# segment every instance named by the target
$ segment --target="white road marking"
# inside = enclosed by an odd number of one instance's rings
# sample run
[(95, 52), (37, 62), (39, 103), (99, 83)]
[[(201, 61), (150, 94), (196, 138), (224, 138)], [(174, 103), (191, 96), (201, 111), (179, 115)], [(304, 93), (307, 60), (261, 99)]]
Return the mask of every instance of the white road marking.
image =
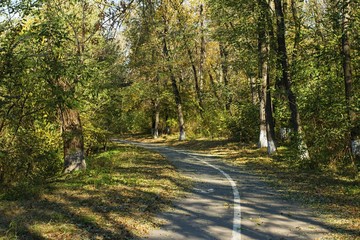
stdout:
[(218, 167), (211, 164), (204, 160), (194, 156), (192, 156), (192, 154), (185, 152), (173, 149), (171, 149), (167, 148), (167, 149), (187, 155), (211, 167), (217, 170), (225, 176), (230, 184), (232, 188), (233, 192), (234, 200), (233, 199), (234, 207), (233, 227), (232, 236), (232, 240), (241, 240), (241, 210), (240, 199), (240, 195), (235, 182), (231, 177), (231, 176)]
[[(187, 155), (211, 167), (215, 169), (224, 175), (230, 184), (232, 188), (233, 192), (233, 197), (234, 197), (233, 201), (234, 207), (233, 227), (232, 236), (232, 240), (241, 240), (241, 214), (240, 195), (235, 182), (231, 177), (231, 176), (218, 167), (211, 164), (206, 161), (195, 156), (194, 155), (200, 156), (198, 154), (194, 154), (166, 147), (159, 147), (170, 151), (173, 151)], [(120, 140), (120, 141), (132, 144), (139, 145), (146, 148), (160, 148), (156, 146), (157, 147), (150, 146), (146, 144), (128, 141), (124, 140)], [(206, 156), (210, 157), (213, 155), (207, 155), (206, 153)]]

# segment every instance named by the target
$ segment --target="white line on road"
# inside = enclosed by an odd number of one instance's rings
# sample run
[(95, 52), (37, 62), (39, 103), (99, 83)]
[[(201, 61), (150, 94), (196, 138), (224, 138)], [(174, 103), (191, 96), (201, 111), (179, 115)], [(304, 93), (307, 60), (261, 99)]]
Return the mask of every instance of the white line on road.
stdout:
[[(241, 214), (240, 195), (235, 182), (231, 177), (231, 176), (222, 170), (218, 167), (211, 164), (206, 161), (195, 156), (190, 153), (166, 147), (161, 147), (162, 149), (166, 149), (166, 150), (178, 152), (189, 156), (215, 169), (224, 175), (232, 187), (234, 199), (233, 204), (234, 202), (234, 212), (233, 223), (232, 240), (241, 240)], [(149, 145), (140, 143), (123, 140), (117, 140), (115, 141), (121, 142), (139, 145), (146, 148), (153, 148), (152, 146), (150, 147)], [(213, 156), (211, 155), (205, 155), (208, 156)], [(200, 155), (195, 154), (198, 156)]]
[(231, 177), (231, 176), (222, 170), (218, 167), (211, 164), (204, 160), (197, 157), (193, 156), (189, 153), (173, 149), (171, 149), (167, 148), (167, 149), (181, 153), (189, 156), (213, 168), (217, 170), (225, 176), (232, 187), (234, 199), (234, 214), (233, 223), (232, 240), (240, 240), (241, 238), (241, 210), (240, 199), (240, 195), (235, 182)]

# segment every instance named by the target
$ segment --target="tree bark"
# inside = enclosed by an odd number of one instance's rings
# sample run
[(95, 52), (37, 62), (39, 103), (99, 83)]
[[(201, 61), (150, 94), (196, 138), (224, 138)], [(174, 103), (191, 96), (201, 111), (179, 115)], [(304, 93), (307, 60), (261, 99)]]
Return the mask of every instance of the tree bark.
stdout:
[(204, 108), (202, 98), (202, 94), (199, 81), (196, 66), (193, 57), (192, 53), (188, 45), (186, 44), (188, 54), (192, 67), (194, 79), (196, 95), (198, 100), (199, 110), (200, 108), (200, 113), (202, 116), (202, 112), (204, 111)]
[(267, 133), (266, 114), (266, 84), (264, 87), (263, 81), (261, 85), (260, 98), (259, 106), (260, 108), (259, 116), (260, 124), (260, 132), (258, 146), (260, 148), (267, 148), (268, 146)]
[(200, 89), (200, 93), (202, 93), (204, 84), (204, 66), (206, 54), (206, 45), (204, 31), (204, 6), (202, 3), (200, 6), (200, 56), (199, 73)]
[[(286, 93), (291, 114), (291, 118), (290, 121), (296, 135), (296, 139), (298, 142), (298, 146), (300, 153), (300, 157), (303, 159), (310, 159), (306, 144), (303, 129), (302, 131), (300, 116), (298, 109), (297, 100), (296, 96), (292, 90), (291, 85), (291, 79), (289, 71), (288, 57), (285, 37), (286, 29), (283, 8), (281, 0), (274, 0), (275, 6), (276, 17), (277, 25), (277, 50), (281, 68), (281, 77), (280, 86), (284, 87)], [(295, 40), (298, 41), (298, 39)]]
[(269, 60), (269, 52), (270, 46), (267, 32), (268, 30), (267, 25), (267, 21), (269, 20), (268, 9), (269, 5), (261, 0), (259, 0), (260, 14), (258, 21), (258, 43), (259, 65), (258, 67), (259, 77), (261, 80), (260, 103), (260, 127), (259, 148), (267, 147), (268, 153), (271, 154), (276, 152), (275, 138), (274, 123), (272, 111), (273, 111), (270, 90)]
[(256, 105), (259, 103), (259, 89), (257, 85), (256, 78), (257, 77), (251, 76), (249, 78), (248, 76), (250, 86), (252, 101), (253, 104)]
[[(277, 150), (275, 142), (275, 124), (273, 116), (273, 110), (271, 94), (270, 86), (270, 82), (269, 67), (267, 67), (266, 78), (266, 80), (264, 78), (263, 81), (266, 81), (266, 100), (265, 106), (266, 124), (267, 142), (268, 142), (267, 146), (268, 154), (271, 154), (277, 151)], [(266, 64), (269, 65), (268, 63)]]
[(170, 61), (170, 56), (166, 40), (167, 31), (167, 27), (166, 26), (164, 30), (163, 41), (163, 53), (165, 58), (167, 62), (167, 66), (170, 76), (171, 83), (177, 109), (178, 116), (179, 134), (179, 140), (181, 141), (186, 139), (185, 130), (185, 124), (184, 117), (182, 109), (182, 102), (180, 93), (177, 84), (176, 78), (173, 72), (173, 70)]
[[(259, 63), (258, 68), (259, 78), (261, 83), (260, 96), (259, 94), (260, 100), (259, 107), (260, 107), (259, 111), (260, 125), (260, 131), (258, 147), (261, 148), (267, 148), (268, 146), (267, 129), (266, 108), (267, 78), (267, 74), (268, 68), (266, 60), (267, 51), (265, 25), (261, 22), (259, 22), (258, 37), (258, 45)], [(259, 21), (264, 21), (263, 19), (259, 19)]]
[(301, 22), (298, 15), (297, 7), (296, 2), (295, 0), (291, 0), (291, 5), (292, 15), (295, 27), (295, 34), (293, 48), (292, 58), (292, 62), (296, 62), (296, 58), (298, 53), (299, 44), (301, 39)]
[(225, 46), (221, 43), (220, 44), (220, 51), (221, 63), (221, 67), (223, 79), (225, 90), (225, 108), (229, 113), (231, 109), (231, 107), (232, 99), (229, 87), (228, 70), (228, 65), (227, 61), (228, 57), (228, 52)]
[(356, 114), (353, 108), (354, 103), (353, 88), (352, 60), (351, 59), (351, 47), (349, 38), (350, 18), (350, 0), (345, 0), (341, 2), (343, 3), (342, 10), (342, 46), (343, 66), (343, 70), (345, 89), (345, 95), (347, 111), (348, 119), (350, 128), (347, 136), (348, 142), (348, 146), (351, 151), (352, 157), (360, 158), (360, 150), (356, 143), (358, 135), (356, 128), (357, 120)]
[(84, 155), (84, 144), (83, 131), (78, 110), (72, 109), (65, 106), (60, 106), (60, 114), (62, 126), (62, 135), (64, 147), (64, 167), (63, 172), (67, 173), (78, 170), (82, 170), (86, 169), (86, 165)]
[(159, 136), (159, 121), (160, 117), (159, 104), (157, 99), (153, 101), (153, 108), (154, 106), (153, 115), (152, 131), (152, 135), (154, 139), (157, 139)]

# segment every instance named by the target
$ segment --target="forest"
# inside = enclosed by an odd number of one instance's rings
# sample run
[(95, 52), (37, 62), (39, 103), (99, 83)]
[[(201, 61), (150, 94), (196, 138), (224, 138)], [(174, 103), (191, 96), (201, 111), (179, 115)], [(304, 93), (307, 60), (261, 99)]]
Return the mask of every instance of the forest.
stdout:
[[(359, 239), (360, 229), (360, 0), (73, 0), (0, 0), (0, 239), (137, 239), (143, 237), (160, 224), (153, 217), (167, 207), (172, 207), (172, 201), (184, 195), (200, 179), (186, 177), (173, 161), (183, 156), (202, 162), (202, 174), (208, 174), (206, 169), (218, 170), (230, 181), (230, 174), (243, 177), (236, 187), (236, 178), (231, 182), (234, 198), (234, 205), (219, 203), (225, 212), (235, 208), (235, 192), (245, 199), (245, 209), (251, 205), (252, 188), (245, 186), (250, 174), (257, 174), (283, 193), (325, 215), (322, 220), (334, 235), (325, 239)], [(218, 167), (208, 164), (204, 158), (175, 150), (168, 155), (127, 144), (121, 139), (163, 144), (170, 148), (220, 154)], [(281, 212), (276, 217), (293, 221), (298, 215)], [(244, 219), (252, 222), (256, 231), (264, 225), (261, 219)], [(217, 194), (216, 189), (205, 193)]]
[(347, 0), (259, 0), (255, 1), (235, 0), (130, 0), (118, 1), (96, 0), (1, 0), (0, 10), (0, 185), (7, 189), (19, 184), (40, 182), (61, 174), (85, 169), (87, 157), (106, 149), (112, 137), (126, 134), (145, 133), (155, 138), (175, 133), (179, 141), (201, 138), (224, 138), (265, 148), (270, 155), (276, 154), (278, 147), (285, 146), (291, 150), (291, 157), (301, 168), (316, 169), (356, 177), (360, 166), (360, 70), (360, 2)]

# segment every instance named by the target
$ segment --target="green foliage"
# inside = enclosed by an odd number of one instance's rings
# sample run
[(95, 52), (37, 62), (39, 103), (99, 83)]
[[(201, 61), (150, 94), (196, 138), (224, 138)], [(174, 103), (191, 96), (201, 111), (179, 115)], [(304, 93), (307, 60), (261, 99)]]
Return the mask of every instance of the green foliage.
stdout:
[(5, 186), (9, 187), (24, 183), (25, 184), (29, 184), (33, 182), (40, 182), (55, 175), (61, 171), (61, 163), (62, 153), (59, 149), (60, 138), (59, 133), (50, 125), (46, 126), (42, 126), (39, 126), (35, 129), (28, 129), (21, 127), (18, 128), (16, 135), (11, 138), (3, 138), (0, 158), (0, 169), (1, 183)]
[[(121, 85), (112, 85), (112, 81), (121, 77), (118, 70), (113, 72), (112, 68), (121, 61), (120, 54), (109, 50), (115, 48), (113, 43), (106, 44), (100, 29), (101, 13), (105, 9), (91, 1), (60, 1), (41, 2), (27, 6), (25, 11), (22, 5), (9, 2), (7, 6), (3, 5), (0, 39), (0, 180), (0, 184), (9, 187), (15, 187), (22, 184), (32, 184), (57, 175), (61, 168), (63, 153), (63, 145), (61, 135), (61, 120), (59, 116), (59, 108), (65, 107), (81, 111), (85, 130), (85, 147), (89, 148), (89, 153), (95, 149), (106, 146), (110, 132), (117, 123), (113, 123), (111, 117), (116, 118), (109, 103), (113, 94)], [(9, 15), (5, 13), (10, 10), (14, 12)], [(19, 12), (14, 16), (10, 16), (15, 12)]]
[(235, 114), (229, 117), (227, 121), (227, 127), (230, 131), (230, 135), (232, 138), (245, 143), (253, 143), (257, 141), (258, 136), (259, 132), (258, 127), (259, 123), (258, 122), (258, 113), (259, 115), (258, 107), (250, 103), (246, 103), (248, 104), (244, 104), (236, 106)]
[[(258, 59), (258, 2), (212, 0), (204, 1), (204, 16), (201, 16), (199, 3), (167, 0), (154, 4), (150, 1), (135, 1), (114, 39), (107, 38), (117, 20), (108, 18), (113, 10), (107, 1), (57, 1), (6, 1), (1, 3), (0, 50), (0, 183), (8, 186), (37, 181), (56, 175), (60, 168), (63, 147), (60, 130), (59, 107), (67, 107), (79, 111), (84, 130), (85, 150), (89, 154), (106, 149), (109, 137), (114, 133), (150, 132), (156, 109), (160, 114), (160, 134), (168, 125), (174, 133), (179, 130), (177, 112), (170, 77), (174, 76), (181, 96), (186, 130), (191, 137), (227, 137), (246, 142), (256, 142), (258, 133), (258, 83), (249, 84), (248, 79), (257, 77)], [(352, 101), (348, 103), (344, 94), (343, 59), (341, 44), (343, 33), (341, 21), (343, 13), (339, 12), (332, 2), (305, 2), (295, 2), (297, 20), (291, 5), (284, 6), (291, 87), (296, 94), (304, 135), (312, 160), (293, 159), (301, 166), (315, 168), (328, 168), (345, 174), (355, 164), (349, 157), (348, 134), (352, 128), (359, 134), (360, 98), (360, 88), (358, 72), (360, 65), (360, 18), (359, 3), (351, 2), (349, 34), (353, 72)], [(290, 128), (290, 114), (286, 93), (275, 85), (282, 71), (278, 63), (276, 33), (271, 36), (270, 67), (271, 91), (277, 130), (284, 127)], [(298, 136), (291, 136), (289, 141), (295, 154), (299, 146)], [(268, 24), (276, 32), (276, 16), (271, 11)], [(170, 54), (168, 58), (164, 55), (164, 39)], [(354, 113), (354, 119), (349, 121), (349, 109)]]

